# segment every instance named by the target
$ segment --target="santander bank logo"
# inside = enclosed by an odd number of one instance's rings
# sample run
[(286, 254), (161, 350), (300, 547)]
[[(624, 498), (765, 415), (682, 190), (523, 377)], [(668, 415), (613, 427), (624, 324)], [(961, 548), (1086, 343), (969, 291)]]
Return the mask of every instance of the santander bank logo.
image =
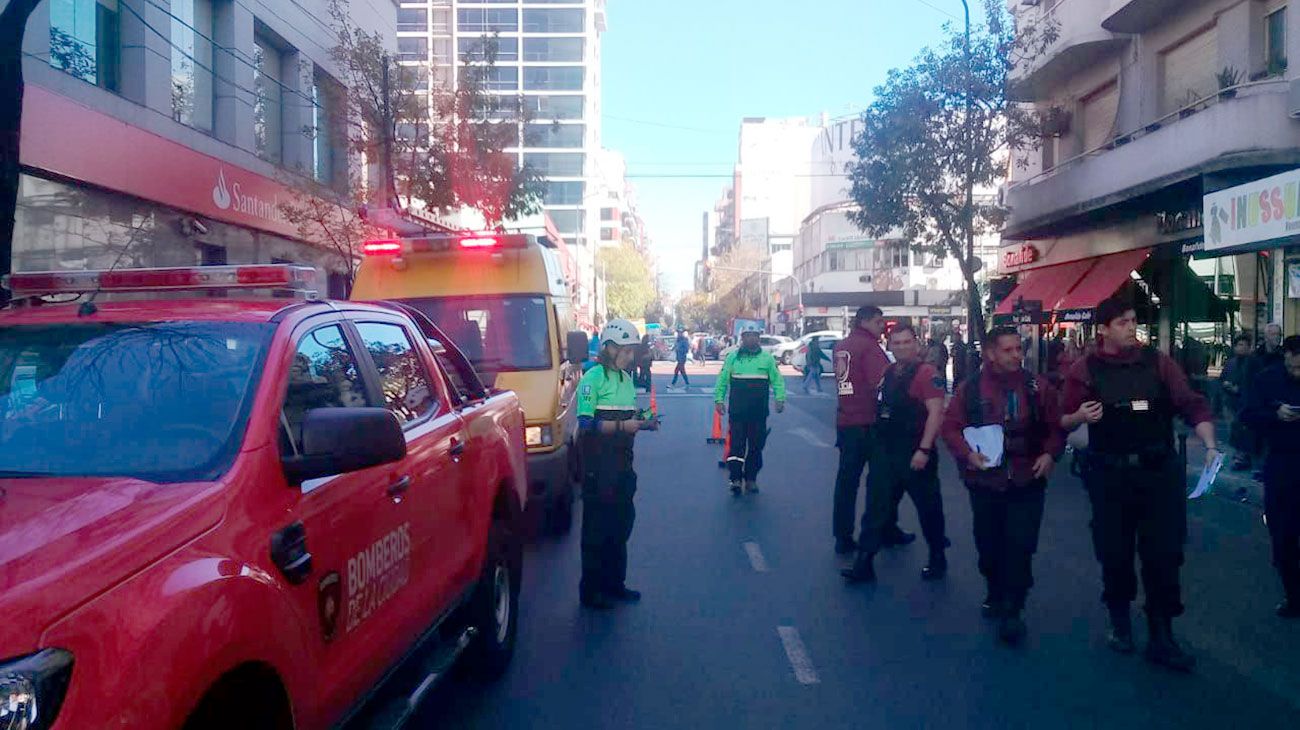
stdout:
[(212, 199), (214, 204), (219, 208), (226, 211), (230, 206), (231, 200), (224, 174), (224, 169), (219, 169), (219, 173), (217, 182), (212, 191)]

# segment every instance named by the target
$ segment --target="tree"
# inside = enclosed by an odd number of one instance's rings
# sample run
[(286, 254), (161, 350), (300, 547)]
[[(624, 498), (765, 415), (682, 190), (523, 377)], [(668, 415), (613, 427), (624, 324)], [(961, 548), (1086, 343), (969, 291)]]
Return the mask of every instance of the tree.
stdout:
[(598, 260), (604, 271), (608, 316), (635, 319), (643, 317), (656, 298), (649, 266), (643, 255), (632, 246), (625, 243), (601, 249), (598, 253)]
[[(27, 22), (41, 0), (9, 0), (0, 14), (0, 276), (12, 271), (12, 246), (16, 223), (17, 200), (20, 177), (21, 120), (25, 87), (22, 68), (23, 44)], [(0, 305), (8, 301), (9, 292), (0, 287)]]
[(676, 306), (676, 318), (678, 326), (694, 331), (720, 332), (726, 329), (729, 318), (721, 304), (711, 301), (708, 295), (700, 293), (694, 293), (680, 299)]
[(387, 232), (368, 223), (361, 213), (365, 202), (366, 185), (351, 174), (349, 182), (350, 201), (340, 201), (337, 192), (323, 185), (299, 182), (299, 187), (290, 187), (291, 195), (280, 201), (279, 207), (283, 217), (297, 228), (299, 237), (311, 241), (332, 255), (346, 276), (343, 293), (344, 298), (350, 297), (359, 264), (358, 256), (362, 245), (366, 240), (385, 236)]
[[(965, 37), (949, 24), (939, 48), (925, 48), (908, 68), (890, 70), (885, 83), (874, 89), (875, 100), (862, 115), (863, 129), (853, 142), (857, 160), (846, 166), (857, 208), (849, 217), (862, 230), (878, 238), (900, 228), (916, 251), (957, 259), (969, 292), (976, 292), (976, 260), (966, 252), (967, 215), (974, 235), (998, 232), (1008, 212), (992, 200), (977, 201), (967, 211), (966, 194), (968, 188), (990, 187), (1002, 179), (1012, 153), (1038, 147), (1042, 126), (1034, 110), (1009, 99), (1008, 80), (1013, 69), (1038, 57), (1057, 36), (1057, 25), (1047, 20), (1017, 30), (1004, 0), (985, 0), (985, 24), (972, 30), (968, 64)], [(974, 305), (971, 332), (984, 331), (982, 310)]]

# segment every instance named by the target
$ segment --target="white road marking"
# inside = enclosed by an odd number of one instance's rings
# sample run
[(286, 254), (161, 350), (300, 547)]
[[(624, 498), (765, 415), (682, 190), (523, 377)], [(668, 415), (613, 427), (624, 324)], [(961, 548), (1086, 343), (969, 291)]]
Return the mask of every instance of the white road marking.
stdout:
[(784, 649), (797, 681), (801, 684), (807, 685), (819, 683), (820, 681), (809, 654), (796, 628), (792, 626), (778, 626), (777, 630), (783, 645)]
[(814, 447), (830, 449), (831, 445), (822, 439), (806, 427), (800, 427), (791, 430), (790, 433), (795, 436), (802, 438)]
[(743, 543), (743, 547), (755, 572), (762, 573), (768, 572), (768, 566), (760, 547), (757, 542), (749, 541)]

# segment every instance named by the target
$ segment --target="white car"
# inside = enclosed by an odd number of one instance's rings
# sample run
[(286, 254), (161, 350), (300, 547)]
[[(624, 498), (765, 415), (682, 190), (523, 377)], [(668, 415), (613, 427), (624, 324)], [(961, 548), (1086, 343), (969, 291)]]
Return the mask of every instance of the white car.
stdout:
[[(833, 349), (843, 338), (843, 334), (836, 332), (828, 333), (815, 333), (808, 337), (809, 342), (813, 336), (818, 336), (821, 350), (824, 354), (823, 363), (823, 375), (834, 375), (833, 356)], [(808, 352), (808, 342), (803, 342), (801, 337), (801, 343), (791, 357), (791, 363), (799, 372), (804, 373)]]
[[(760, 335), (760, 350), (771, 353), (775, 356), (777, 348), (783, 347), (792, 343), (791, 338), (779, 335)], [(732, 352), (738, 349), (738, 345), (733, 345), (721, 351), (720, 359), (724, 359)], [(780, 357), (778, 356), (778, 362), (780, 362)]]
[(837, 341), (843, 337), (842, 333), (836, 330), (825, 330), (808, 333), (796, 340), (789, 340), (773, 349), (772, 353), (779, 363), (785, 365), (792, 364), (797, 351), (804, 346), (815, 336), (819, 336), (825, 339), (833, 338)]

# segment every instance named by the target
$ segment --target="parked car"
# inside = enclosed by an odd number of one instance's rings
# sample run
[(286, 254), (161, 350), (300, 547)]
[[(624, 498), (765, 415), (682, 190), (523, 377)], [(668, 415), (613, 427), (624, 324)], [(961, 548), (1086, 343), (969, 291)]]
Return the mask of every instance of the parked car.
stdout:
[(796, 340), (786, 342), (776, 347), (772, 351), (779, 363), (788, 365), (793, 364), (795, 355), (799, 348), (806, 345), (816, 335), (824, 338), (833, 337), (837, 340), (843, 338), (843, 333), (837, 330), (824, 330), (808, 333)]
[[(23, 728), (326, 728), (365, 711), (395, 718), (430, 681), (373, 692), (409, 656), (421, 660), (422, 678), (440, 676), (461, 655), (480, 676), (503, 673), (515, 649), (522, 553), (517, 529), (525, 505), (524, 415), (515, 393), (487, 390), (465, 358), (428, 318), (398, 304), (248, 297), (176, 299), (177, 289), (302, 288), (316, 271), (306, 267), (256, 265), (14, 274), (9, 281), (16, 302), (0, 313), (0, 521), (0, 616), (0, 707)], [(83, 295), (83, 303), (27, 306), (37, 294)], [(134, 301), (110, 301), (117, 290), (137, 293)]]
[[(810, 342), (813, 336), (820, 337), (819, 344), (826, 358), (823, 362), (823, 375), (834, 375), (832, 351), (835, 345), (844, 338), (838, 331), (829, 333), (817, 333), (807, 337)], [(791, 359), (791, 364), (802, 374), (805, 370), (809, 346), (807, 342), (803, 342), (801, 337), (801, 342)]]
[[(792, 341), (789, 337), (778, 335), (765, 335), (760, 335), (760, 349), (765, 352), (773, 353), (778, 347)], [(722, 350), (719, 357), (724, 360), (732, 352), (738, 349), (738, 345), (733, 345)]]

